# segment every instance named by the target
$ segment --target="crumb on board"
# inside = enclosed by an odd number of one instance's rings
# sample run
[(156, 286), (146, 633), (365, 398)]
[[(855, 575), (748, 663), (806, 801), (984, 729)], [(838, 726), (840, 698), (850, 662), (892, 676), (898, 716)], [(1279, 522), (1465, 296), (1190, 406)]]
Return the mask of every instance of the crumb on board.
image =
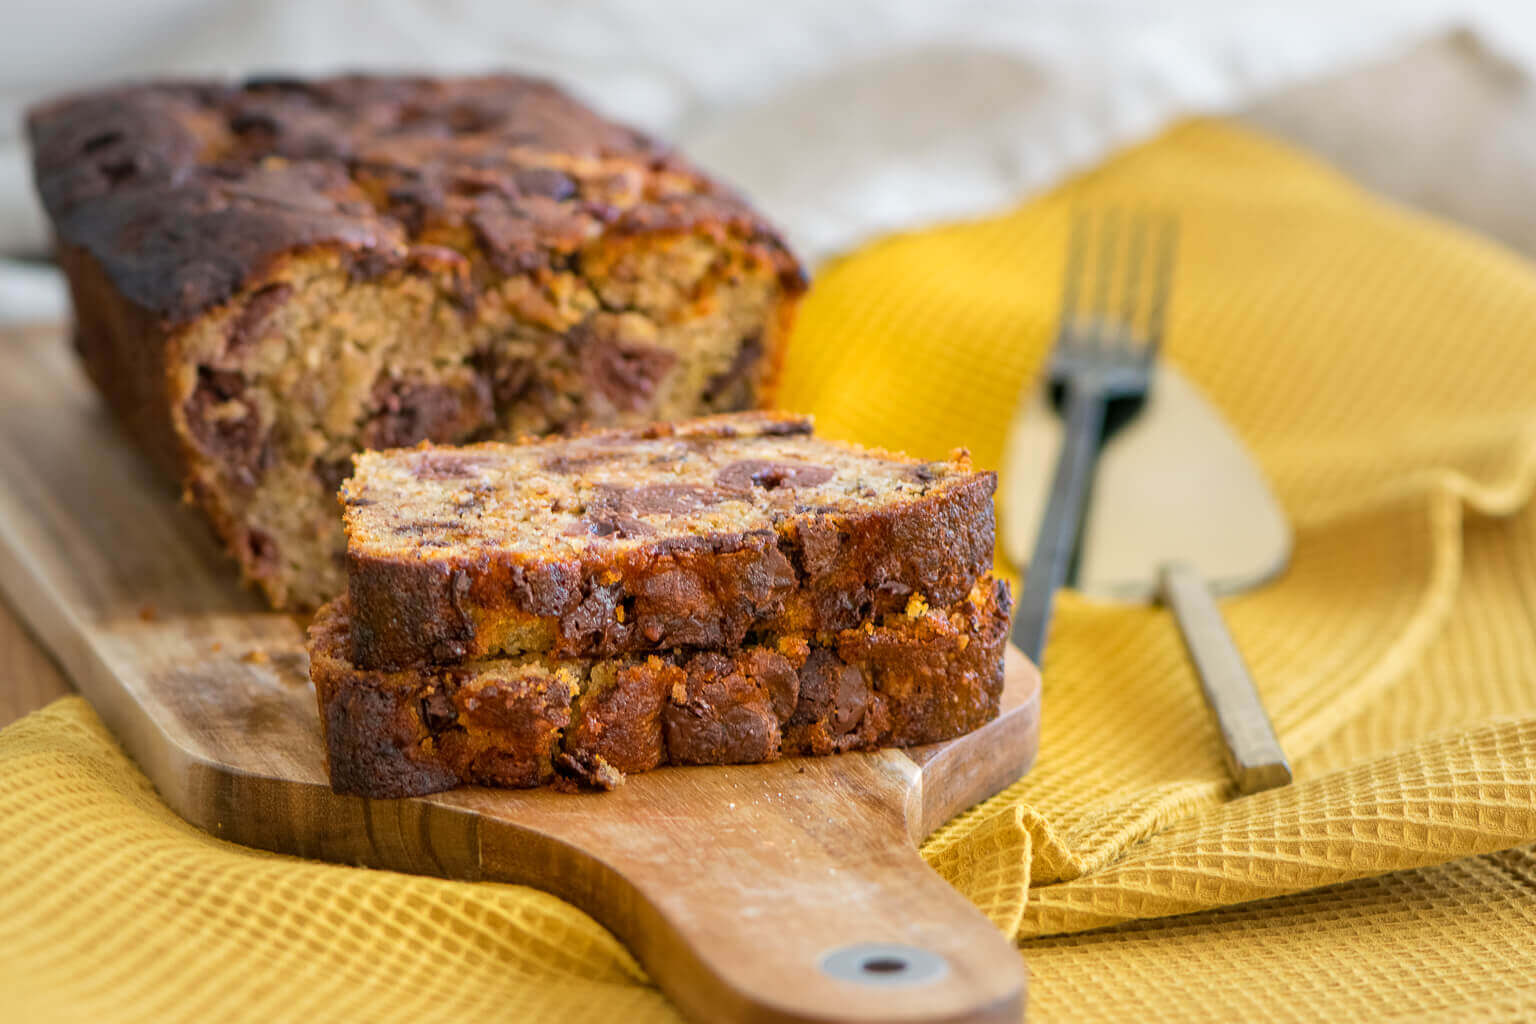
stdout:
[(156, 622), (159, 616), (158, 610), (154, 604), (145, 601), (138, 609), (138, 616), (141, 621), (146, 622)]
[(211, 644), (210, 651), (213, 653), (219, 653), (223, 648), (222, 642), (216, 641)]
[(264, 649), (258, 648), (253, 648), (241, 656), (242, 661), (249, 664), (264, 664), (270, 661), (270, 657)]

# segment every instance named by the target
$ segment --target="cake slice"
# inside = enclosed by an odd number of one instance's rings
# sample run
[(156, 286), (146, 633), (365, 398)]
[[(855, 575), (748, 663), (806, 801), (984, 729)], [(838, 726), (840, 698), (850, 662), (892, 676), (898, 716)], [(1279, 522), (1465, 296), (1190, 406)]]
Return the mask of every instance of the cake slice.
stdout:
[(990, 720), (998, 711), (1010, 601), (1006, 585), (986, 575), (953, 607), (938, 610), (911, 596), (905, 608), (863, 626), (824, 636), (766, 635), (736, 650), (632, 654), (596, 661), (531, 654), (393, 671), (358, 668), (350, 658), (353, 623), (346, 597), (324, 607), (310, 628), (310, 672), (316, 688), (332, 786), (338, 792), (377, 798), (410, 797), (469, 783), (514, 788), (564, 782), (611, 788), (627, 774), (667, 764), (757, 763), (790, 756), (920, 744), (953, 738)]
[(527, 653), (593, 658), (678, 647), (731, 649), (755, 633), (812, 634), (842, 631), (905, 607), (915, 597), (935, 608), (959, 603), (992, 564), (995, 474), (973, 470), (964, 451), (936, 463), (818, 438), (805, 418), (757, 412), (517, 445), (496, 444), (361, 453), (341, 493), (347, 537), (352, 662), (363, 668), (391, 668)]

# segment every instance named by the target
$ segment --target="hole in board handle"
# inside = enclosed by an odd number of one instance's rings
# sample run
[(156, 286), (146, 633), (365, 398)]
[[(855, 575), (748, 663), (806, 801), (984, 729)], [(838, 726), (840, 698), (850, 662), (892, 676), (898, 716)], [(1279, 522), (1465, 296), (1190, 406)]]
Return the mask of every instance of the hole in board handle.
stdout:
[(866, 973), (889, 974), (905, 971), (909, 966), (909, 962), (903, 959), (892, 957), (874, 957), (864, 961), (861, 967)]
[(871, 986), (918, 986), (936, 981), (948, 974), (948, 964), (944, 957), (931, 951), (911, 946), (887, 943), (857, 943), (829, 951), (821, 957), (820, 968), (826, 974), (840, 980)]

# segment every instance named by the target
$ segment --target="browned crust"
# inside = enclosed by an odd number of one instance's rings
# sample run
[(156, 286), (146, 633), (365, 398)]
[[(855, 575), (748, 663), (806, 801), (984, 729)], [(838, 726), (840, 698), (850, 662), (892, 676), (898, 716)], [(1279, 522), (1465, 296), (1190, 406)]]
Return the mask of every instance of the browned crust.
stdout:
[[(966, 599), (940, 614), (904, 616), (846, 631), (823, 645), (787, 636), (729, 651), (673, 652), (592, 662), (524, 661), (535, 666), (517, 687), (501, 687), (490, 700), (482, 683), (511, 663), (504, 659), (392, 672), (356, 668), (348, 659), (349, 621), (345, 598), (323, 608), (310, 629), (310, 656), (333, 787), (339, 792), (378, 798), (420, 795), (464, 784), (518, 787), (565, 781), (610, 788), (627, 773), (669, 764), (757, 763), (785, 757), (927, 743), (952, 738), (983, 724), (997, 714), (1010, 603), (1006, 585), (987, 576)], [(573, 664), (592, 679), (578, 697), (560, 670)]]
[(189, 463), (188, 454), (170, 416), (173, 404), (169, 369), (173, 335), (150, 314), (124, 299), (86, 249), (60, 242), (55, 256), (65, 275), (76, 314), (73, 339), (85, 371), (129, 435), (155, 464), (178, 481), (184, 481)]
[(804, 275), (776, 232), (738, 196), (705, 176), (656, 140), (600, 116), (545, 80), (510, 74), (450, 79), (359, 75), (302, 80), (153, 82), (59, 97), (28, 112), (37, 188), (61, 241), (90, 251), (118, 292), (160, 322), (183, 325), (231, 299), (282, 255), (320, 246), (359, 252), (359, 273), (367, 276), (407, 262), (409, 245), (460, 242), (507, 276), (534, 271), (584, 248), (592, 237), (695, 235), (734, 240), (748, 253), (773, 267), (788, 294), (804, 291)]
[[(353, 549), (347, 553), (354, 662), (378, 669), (469, 660), (512, 649), (534, 619), (556, 638), (553, 653), (562, 657), (599, 657), (674, 647), (721, 648), (738, 646), (751, 631), (818, 633), (844, 630), (901, 607), (916, 593), (935, 606), (954, 605), (992, 565), (996, 474), (979, 472), (940, 482), (921, 497), (854, 512), (804, 512), (788, 516), (772, 530), (662, 540), (630, 547), (613, 559), (594, 554), (562, 560), (525, 557), (512, 553), (373, 555)], [(799, 434), (810, 426), (803, 418), (763, 414), (749, 418), (711, 418), (681, 428), (701, 434), (734, 421), (740, 428)], [(679, 428), (659, 425), (648, 432), (606, 432), (617, 439)]]

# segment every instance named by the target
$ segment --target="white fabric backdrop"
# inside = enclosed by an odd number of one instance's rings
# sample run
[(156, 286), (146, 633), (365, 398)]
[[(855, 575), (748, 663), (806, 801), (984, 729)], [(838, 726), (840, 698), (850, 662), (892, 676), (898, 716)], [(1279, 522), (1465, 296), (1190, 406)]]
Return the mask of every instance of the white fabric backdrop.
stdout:
[[(128, 77), (283, 70), (516, 68), (556, 78), (605, 111), (661, 134), (753, 197), (812, 264), (875, 233), (997, 209), (1187, 112), (1233, 109), (1282, 86), (1371, 58), (1452, 27), (1467, 27), (1516, 67), (1536, 71), (1536, 3), (1531, 0), (1295, 0), (1260, 4), (1231, 0), (755, 0), (203, 0), (11, 0), (0, 50), (0, 253), (39, 253), (47, 238), (30, 186), (20, 120), (26, 105), (50, 93)], [(0, 320), (56, 314), (61, 301), (50, 271), (0, 263)]]

